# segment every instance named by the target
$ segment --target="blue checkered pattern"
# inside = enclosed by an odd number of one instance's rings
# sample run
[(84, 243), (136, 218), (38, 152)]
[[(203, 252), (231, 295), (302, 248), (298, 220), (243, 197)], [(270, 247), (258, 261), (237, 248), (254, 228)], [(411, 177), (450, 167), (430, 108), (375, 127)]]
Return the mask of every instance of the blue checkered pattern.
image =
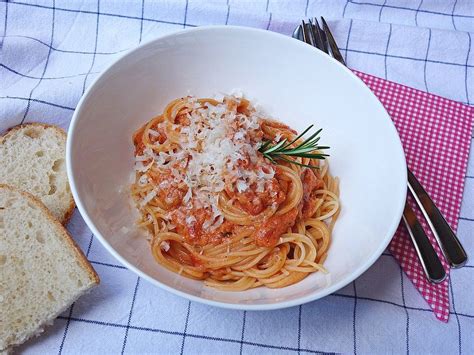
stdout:
[[(474, 103), (474, 5), (472, 0), (259, 0), (134, 0), (121, 1), (101, 0), (42, 0), (0, 1), (0, 131), (21, 122), (41, 121), (67, 127), (78, 100), (92, 80), (113, 60), (142, 41), (184, 28), (210, 24), (242, 25), (263, 28), (289, 35), (304, 16), (323, 15), (327, 18), (349, 66), (362, 71), (468, 104)], [(372, 353), (474, 353), (474, 265), (472, 258), (467, 267), (451, 272), (451, 316), (448, 324), (438, 322), (388, 251), (361, 277), (345, 288), (321, 300), (289, 309), (267, 312), (246, 312), (218, 309), (187, 301), (151, 285), (117, 263), (91, 234), (79, 214), (75, 213), (68, 228), (102, 278), (102, 285), (82, 298), (61, 315), (43, 336), (27, 343), (21, 350), (27, 353), (178, 353), (182, 354), (207, 353)], [(469, 254), (474, 256), (474, 157), (471, 153), (458, 233)]]

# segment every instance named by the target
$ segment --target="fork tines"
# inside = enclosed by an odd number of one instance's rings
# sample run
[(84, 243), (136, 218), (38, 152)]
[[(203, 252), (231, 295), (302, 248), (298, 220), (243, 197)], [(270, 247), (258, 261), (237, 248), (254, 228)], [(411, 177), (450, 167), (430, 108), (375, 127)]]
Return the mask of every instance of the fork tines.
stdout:
[(314, 20), (309, 20), (308, 22), (302, 21), (303, 39), (305, 42), (323, 51), (329, 55), (329, 50), (326, 35), (322, 28), (320, 26), (318, 21), (315, 17)]
[(301, 31), (296, 35), (305, 42), (321, 50), (330, 55), (340, 62), (344, 65), (346, 65), (344, 61), (343, 57), (339, 50), (335, 40), (332, 34), (329, 29), (327, 23), (323, 17), (321, 17), (322, 27), (320, 25), (317, 19), (318, 18), (310, 19), (306, 22), (303, 20), (300, 26)]

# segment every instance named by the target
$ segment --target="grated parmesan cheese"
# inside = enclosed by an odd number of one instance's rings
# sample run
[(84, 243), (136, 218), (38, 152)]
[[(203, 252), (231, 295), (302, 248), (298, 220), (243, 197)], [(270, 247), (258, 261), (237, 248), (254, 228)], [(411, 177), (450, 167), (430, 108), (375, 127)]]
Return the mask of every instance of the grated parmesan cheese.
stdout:
[(160, 244), (160, 247), (163, 251), (168, 252), (170, 248), (170, 244), (166, 241), (162, 241)]
[(187, 216), (185, 220), (186, 224), (190, 226), (193, 225), (196, 221), (196, 220), (195, 216), (191, 215)]
[[(135, 169), (140, 172), (147, 172), (154, 163), (159, 171), (167, 171), (171, 178), (160, 181), (159, 190), (168, 189), (172, 186), (186, 186), (187, 190), (182, 199), (183, 205), (189, 210), (196, 208), (203, 208), (211, 212), (210, 217), (203, 222), (203, 229), (214, 229), (223, 224), (224, 218), (218, 206), (218, 194), (229, 187), (240, 193), (247, 191), (255, 183), (257, 192), (264, 192), (265, 182), (274, 177), (275, 172), (269, 163), (256, 153), (261, 144), (260, 140), (256, 141), (252, 139), (261, 131), (260, 122), (262, 114), (252, 109), (248, 115), (237, 112), (237, 107), (242, 97), (240, 93), (232, 97), (228, 97), (221, 103), (214, 105), (208, 103), (202, 104), (192, 97), (188, 98), (187, 104), (189, 125), (185, 126), (179, 126), (173, 125), (173, 129), (179, 135), (180, 149), (174, 149), (167, 152), (156, 153), (149, 148), (145, 148), (142, 155), (136, 157)], [(142, 206), (147, 205), (158, 193), (154, 190), (145, 196), (142, 202)], [(186, 224), (191, 225), (196, 222), (196, 218), (191, 215), (186, 218)], [(144, 175), (139, 178), (139, 186), (148, 182), (148, 177)], [(173, 202), (173, 197), (167, 196), (164, 201), (169, 204)], [(160, 132), (150, 129), (150, 135), (158, 136)], [(145, 166), (143, 163), (151, 159), (151, 163)], [(255, 171), (255, 166), (261, 167)]]
[(257, 181), (257, 183), (256, 192), (261, 193), (263, 193), (264, 192), (265, 182), (266, 181), (261, 180)]
[(190, 188), (188, 188), (188, 190), (184, 197), (183, 196), (183, 201), (186, 205), (188, 203), (192, 196), (192, 189)]
[(161, 136), (160, 135), (160, 133), (159, 132), (152, 129), (149, 129), (148, 131), (150, 134), (151, 135), (155, 137)]
[(155, 190), (153, 190), (147, 194), (143, 199), (141, 202), (141, 207), (145, 206), (148, 203), (157, 195), (157, 191)]
[(152, 166), (153, 165), (153, 161), (146, 165), (143, 164), (143, 162), (139, 161), (135, 163), (135, 170), (141, 172), (145, 172), (149, 170)]
[(249, 188), (248, 184), (244, 181), (240, 179), (238, 179), (236, 184), (238, 192), (240, 193), (245, 191)]
[(145, 185), (149, 182), (148, 177), (145, 173), (144, 175), (140, 176), (140, 178), (138, 180), (138, 185), (141, 186), (147, 186)]

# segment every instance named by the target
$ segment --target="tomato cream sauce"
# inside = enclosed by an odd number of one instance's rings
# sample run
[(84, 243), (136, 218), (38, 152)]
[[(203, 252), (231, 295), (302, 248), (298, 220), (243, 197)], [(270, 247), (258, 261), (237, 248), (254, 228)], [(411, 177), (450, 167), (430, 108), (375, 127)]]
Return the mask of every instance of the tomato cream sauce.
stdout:
[[(174, 226), (174, 231), (184, 236), (187, 242), (193, 245), (217, 244), (227, 240), (241, 227), (226, 220), (219, 206), (219, 195), (224, 194), (234, 206), (251, 216), (257, 216), (269, 208), (275, 211), (285, 202), (289, 190), (288, 182), (283, 179), (278, 179), (278, 167), (267, 160), (258, 150), (264, 136), (261, 126), (261, 119), (245, 100), (227, 99), (223, 103), (215, 105), (190, 99), (189, 104), (176, 114), (174, 122), (165, 122), (158, 120), (149, 127), (148, 142), (154, 145), (167, 145), (170, 141), (169, 134), (179, 134), (179, 144), (170, 144), (170, 150), (163, 152), (151, 150), (145, 143), (146, 125), (134, 135), (135, 154), (141, 165), (140, 171), (154, 187), (153, 196), (157, 196), (159, 207), (168, 212), (165, 217), (170, 224)], [(322, 180), (310, 169), (304, 169), (301, 176), (304, 188), (303, 197), (299, 206), (282, 215), (273, 215), (252, 227), (257, 246), (273, 247), (282, 234), (293, 227), (299, 215), (305, 218), (312, 215), (316, 204), (313, 192), (322, 186)], [(171, 124), (174, 131), (169, 132)]]

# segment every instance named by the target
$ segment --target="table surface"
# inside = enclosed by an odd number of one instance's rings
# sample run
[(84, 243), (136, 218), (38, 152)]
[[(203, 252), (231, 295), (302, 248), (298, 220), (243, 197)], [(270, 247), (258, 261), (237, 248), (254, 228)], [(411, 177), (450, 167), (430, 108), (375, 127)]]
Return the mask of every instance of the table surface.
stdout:
[[(21, 122), (40, 121), (57, 124), (67, 129), (75, 106), (87, 86), (111, 61), (139, 43), (179, 29), (209, 24), (242, 25), (263, 28), (289, 35), (303, 17), (324, 15), (328, 20), (348, 65), (355, 69), (468, 104), (474, 101), (474, 7), (471, 0), (422, 1), (396, 0), (325, 1), (289, 0), (211, 0), (124, 1), (96, 0), (0, 1), (0, 131)], [(82, 298), (60, 316), (44, 335), (26, 343), (19, 350), (26, 353), (311, 353), (319, 352), (368, 353), (474, 353), (474, 263), (471, 258), (466, 267), (452, 272), (450, 285), (451, 315), (447, 324), (438, 321), (388, 251), (363, 275), (347, 287), (325, 298), (302, 306), (270, 312), (248, 312), (219, 309), (188, 301), (157, 288), (128, 271), (106, 252), (76, 211), (68, 228), (101, 277), (102, 285)], [(474, 255), (474, 157), (471, 151), (458, 230), (459, 237), (470, 255)]]

